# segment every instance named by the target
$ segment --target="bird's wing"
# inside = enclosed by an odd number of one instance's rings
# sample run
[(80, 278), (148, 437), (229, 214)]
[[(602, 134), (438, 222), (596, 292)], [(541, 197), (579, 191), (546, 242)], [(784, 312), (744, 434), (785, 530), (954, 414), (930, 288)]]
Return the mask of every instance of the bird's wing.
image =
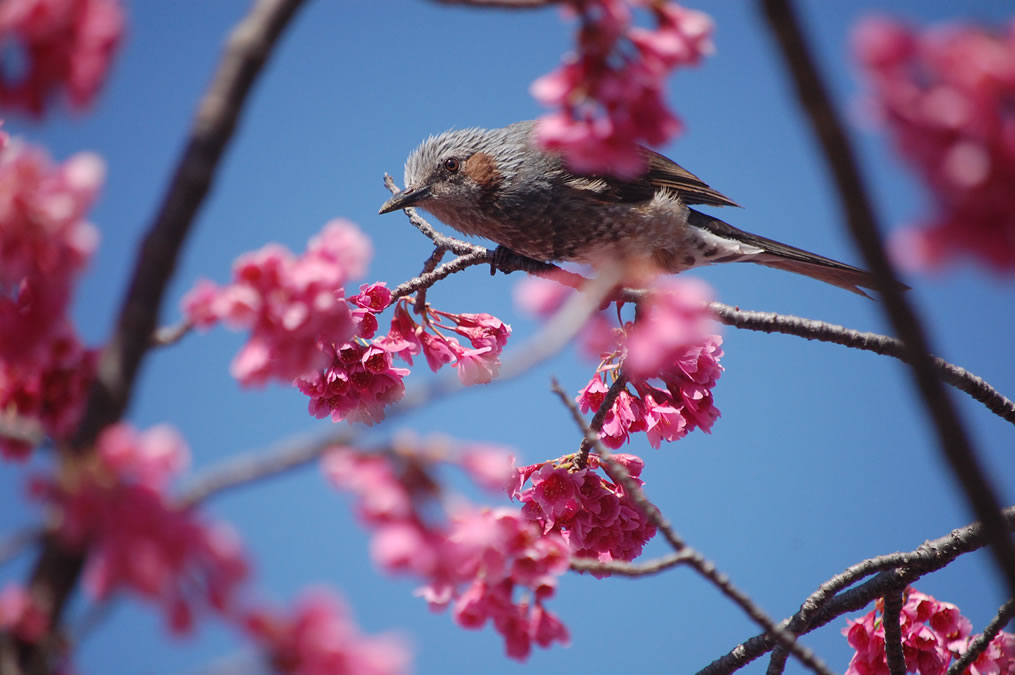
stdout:
[(730, 199), (710, 187), (696, 176), (671, 160), (656, 152), (642, 148), (647, 164), (647, 171), (635, 180), (625, 180), (603, 175), (571, 175), (564, 181), (571, 187), (593, 195), (595, 199), (607, 203), (633, 203), (651, 200), (657, 191), (662, 188), (675, 191), (685, 204), (701, 204), (717, 206), (740, 206)]
[(655, 186), (673, 189), (678, 193), (685, 204), (701, 204), (717, 206), (739, 206), (738, 204), (706, 184), (701, 179), (666, 157), (649, 149), (644, 149), (648, 164), (648, 173), (642, 178)]

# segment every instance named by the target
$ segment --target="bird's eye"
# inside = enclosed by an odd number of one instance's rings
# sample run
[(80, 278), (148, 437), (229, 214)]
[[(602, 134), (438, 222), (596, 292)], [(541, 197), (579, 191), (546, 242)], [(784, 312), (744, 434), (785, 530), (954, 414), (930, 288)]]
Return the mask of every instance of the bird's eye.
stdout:
[(451, 173), (456, 173), (460, 168), (460, 162), (457, 158), (451, 157), (444, 160), (443, 165), (446, 170)]

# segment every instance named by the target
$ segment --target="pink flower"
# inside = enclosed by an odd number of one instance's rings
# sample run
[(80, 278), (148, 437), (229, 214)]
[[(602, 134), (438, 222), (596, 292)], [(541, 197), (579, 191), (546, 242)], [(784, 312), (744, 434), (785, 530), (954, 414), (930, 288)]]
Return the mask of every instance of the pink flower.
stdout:
[[(533, 638), (542, 646), (567, 641), (567, 631), (555, 616), (547, 613), (542, 603), (552, 596), (558, 576), (567, 571), (571, 553), (559, 532), (548, 532), (513, 509), (479, 509), (460, 503), (443, 518), (434, 517), (436, 485), (428, 478), (427, 464), (404, 449), (395, 456), (367, 455), (347, 449), (326, 458), (326, 470), (335, 484), (356, 494), (361, 518), (375, 530), (370, 547), (375, 562), (391, 573), (418, 575), (425, 583), (418, 592), (436, 612), (452, 604), (454, 617), (464, 628), (479, 629), (489, 620), (504, 637), (509, 656), (521, 659), (528, 655)], [(512, 468), (501, 456), (495, 463), (490, 451), (473, 449), (466, 450), (464, 464), (482, 467), (481, 474), (495, 473), (502, 489)], [(534, 601), (513, 598), (519, 587)], [(488, 464), (497, 464), (494, 472)]]
[(640, 309), (640, 316), (627, 337), (627, 354), (624, 360), (624, 372), (633, 378), (641, 379), (658, 376), (659, 372), (684, 356), (688, 345), (701, 343), (714, 333), (713, 323), (707, 308), (711, 298), (709, 287), (701, 281), (667, 278), (658, 282), (652, 293)]
[(297, 603), (289, 617), (268, 609), (247, 610), (242, 619), (247, 633), (264, 651), (274, 670), (289, 675), (331, 675), (339, 673), (353, 675), (395, 675), (408, 672), (410, 657), (409, 651), (401, 640), (390, 636), (368, 637), (361, 634), (341, 601), (325, 590), (315, 590), (306, 593)]
[[(344, 295), (343, 285), (351, 278), (362, 274), (371, 251), (369, 241), (348, 221), (336, 220), (327, 224), (320, 234), (310, 240), (305, 254), (297, 257), (279, 245), (269, 245), (238, 258), (234, 266), (234, 282), (220, 289), (207, 282), (200, 282), (183, 300), (183, 308), (189, 320), (201, 327), (210, 326), (217, 318), (251, 330), (250, 339), (233, 361), (232, 374), (246, 386), (260, 385), (273, 378), (288, 382), (300, 377), (312, 378), (329, 363), (331, 345), (340, 344), (363, 330), (363, 312), (356, 320)], [(371, 297), (355, 296), (361, 307), (370, 311), (384, 299), (384, 291), (376, 285), (363, 291)]]
[(96, 155), (80, 154), (55, 167), (43, 152), (18, 141), (12, 141), (0, 149), (0, 361), (19, 362), (22, 367), (27, 360), (37, 358), (56, 334), (67, 331), (65, 312), (75, 283), (95, 248), (98, 236), (95, 228), (85, 220), (85, 213), (91, 205), (103, 180), (104, 170), (102, 162)]
[(331, 354), (330, 363), (321, 371), (310, 373), (296, 379), (295, 384), (300, 391), (310, 397), (309, 412), (319, 419), (330, 415), (335, 422), (344, 420), (357, 421), (372, 425), (384, 419), (386, 407), (402, 398), (405, 390), (403, 379), (410, 371), (404, 368), (394, 367), (390, 353), (375, 345), (365, 346), (357, 342), (350, 342), (328, 350)]
[(854, 54), (864, 71), (870, 91), (868, 105), (888, 131), (897, 148), (927, 184), (934, 202), (932, 211), (919, 226), (900, 230), (891, 243), (891, 251), (901, 263), (913, 268), (931, 268), (968, 254), (1002, 271), (1015, 271), (1015, 202), (1010, 187), (1015, 181), (1015, 121), (1008, 101), (1015, 95), (1015, 40), (1010, 26), (1007, 34), (969, 25), (957, 25), (919, 32), (899, 22), (878, 15), (858, 24), (853, 34)]
[[(73, 430), (82, 412), (98, 359), (98, 351), (84, 348), (73, 333), (68, 322), (45, 341), (35, 346), (35, 358), (0, 360), (0, 409), (22, 420), (38, 422), (49, 437), (60, 440), (65, 439)], [(29, 444), (3, 437), (0, 441), (0, 456), (23, 460), (31, 451)]]
[(203, 524), (191, 511), (179, 509), (162, 493), (168, 478), (183, 465), (187, 450), (176, 433), (160, 427), (138, 435), (123, 424), (105, 430), (97, 442), (96, 462), (79, 467), (77, 475), (35, 482), (35, 493), (60, 511), (58, 534), (69, 547), (88, 546), (88, 561), (85, 576), (85, 586), (100, 598), (124, 587), (161, 605), (172, 630), (183, 633), (192, 628), (195, 610), (206, 607), (223, 613), (229, 609), (237, 589), (247, 574), (247, 566), (235, 534), (221, 526)]
[[(900, 618), (903, 651), (908, 671), (928, 675), (943, 675), (953, 660), (966, 651), (970, 638), (971, 622), (960, 614), (956, 606), (941, 602), (927, 595), (908, 588)], [(869, 612), (859, 621), (848, 620), (848, 628), (843, 630), (849, 643), (856, 651), (846, 675), (887, 675), (888, 669), (885, 658), (884, 626), (878, 616), (881, 606), (879, 601), (879, 609)], [(975, 661), (969, 670), (973, 675), (1007, 673), (1015, 664), (1015, 636), (1001, 632)]]
[(515, 457), (510, 451), (497, 447), (475, 444), (463, 449), (460, 460), (461, 465), (476, 483), (488, 490), (495, 492), (502, 493), (506, 491), (515, 474)]
[(11, 583), (0, 590), (0, 631), (9, 632), (25, 642), (34, 643), (41, 639), (46, 633), (49, 627), (49, 617), (40, 609), (26, 589), (19, 585)]
[(87, 106), (99, 90), (124, 32), (124, 18), (120, 3), (115, 0), (9, 0), (0, 5), (0, 39), (7, 45), (13, 42), (18, 45), (26, 63), (24, 74), (16, 79), (0, 76), (0, 104), (19, 108), (40, 117), (51, 93), (62, 89), (66, 91), (73, 106), (80, 108)]
[(623, 0), (572, 0), (568, 5), (581, 19), (577, 53), (568, 57), (560, 69), (536, 80), (531, 87), (533, 95), (545, 104), (559, 109), (541, 119), (536, 138), (544, 148), (560, 152), (574, 171), (592, 173), (606, 172), (619, 177), (635, 177), (644, 170), (645, 158), (638, 143), (663, 144), (681, 130), (681, 123), (666, 107), (663, 94), (665, 78), (676, 67), (696, 64), (703, 55), (712, 52), (712, 21), (707, 15), (666, 2), (649, 4), (658, 26), (652, 30), (633, 26), (628, 3)]
[[(594, 472), (599, 465), (598, 456), (590, 455), (588, 467), (580, 470), (574, 470), (548, 462), (524, 469), (532, 486), (516, 495), (523, 505), (522, 512), (547, 532), (559, 532), (568, 543), (573, 556), (596, 558), (601, 561), (618, 560), (631, 560), (639, 555), (645, 543), (655, 534), (656, 528), (633, 502), (621, 485), (608, 481)], [(638, 480), (643, 464), (640, 460), (629, 455), (617, 455), (616, 459), (626, 467), (634, 480)]]
[(531, 315), (543, 318), (547, 318), (558, 310), (573, 291), (570, 287), (546, 278), (531, 276), (526, 276), (514, 287), (513, 296), (515, 305), (523, 311)]

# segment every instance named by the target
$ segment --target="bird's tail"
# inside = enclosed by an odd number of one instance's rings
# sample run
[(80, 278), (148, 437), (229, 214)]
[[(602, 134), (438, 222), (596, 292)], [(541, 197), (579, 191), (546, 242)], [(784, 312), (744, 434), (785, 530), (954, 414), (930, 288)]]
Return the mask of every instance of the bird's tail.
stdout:
[[(804, 275), (864, 296), (870, 297), (863, 289), (875, 290), (874, 278), (870, 272), (741, 230), (723, 221), (689, 208), (688, 224), (720, 238), (746, 244), (742, 248), (748, 251), (739, 256), (713, 260), (716, 262), (751, 262)], [(900, 284), (902, 290), (908, 290), (908, 286)]]

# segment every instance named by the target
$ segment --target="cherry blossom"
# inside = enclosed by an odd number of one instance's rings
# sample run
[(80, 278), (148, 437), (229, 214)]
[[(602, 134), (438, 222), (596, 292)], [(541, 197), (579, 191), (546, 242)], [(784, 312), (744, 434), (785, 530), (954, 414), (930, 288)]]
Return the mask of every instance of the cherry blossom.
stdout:
[(57, 534), (68, 546), (88, 549), (85, 585), (96, 596), (103, 599), (117, 589), (127, 589), (160, 605), (172, 630), (183, 633), (192, 628), (196, 612), (208, 608), (222, 613), (229, 610), (238, 588), (247, 575), (247, 565), (236, 536), (224, 526), (206, 524), (189, 510), (176, 507), (163, 492), (168, 482), (187, 462), (187, 449), (181, 438), (168, 427), (157, 427), (140, 434), (122, 423), (105, 429), (97, 441), (94, 456), (54, 478), (34, 480), (33, 493), (60, 511)]
[[(902, 644), (907, 671), (924, 675), (944, 675), (952, 660), (965, 652), (971, 639), (971, 622), (961, 614), (955, 605), (938, 601), (930, 596), (908, 588), (899, 621), (902, 635)], [(871, 611), (859, 620), (848, 620), (848, 627), (842, 631), (855, 652), (845, 675), (887, 675), (889, 671), (885, 655), (884, 627), (879, 615), (883, 610), (883, 601), (879, 601), (877, 609)], [(986, 651), (977, 658), (970, 670), (974, 675), (990, 673), (1011, 673), (1015, 667), (1015, 635), (1002, 632), (991, 642)]]
[(1015, 93), (1015, 24), (992, 31), (976, 26), (959, 24), (920, 31), (881, 15), (860, 22), (853, 33), (854, 52), (868, 84), (867, 104), (891, 136), (898, 150), (926, 183), (933, 202), (932, 210), (919, 224), (899, 231), (890, 244), (899, 262), (910, 267), (932, 268), (961, 256), (973, 256), (1000, 271), (1015, 272), (1015, 202), (1010, 187), (1015, 181), (1015, 114), (1010, 103)]
[[(571, 0), (566, 7), (580, 19), (576, 53), (569, 56), (559, 69), (536, 80), (532, 86), (532, 94), (541, 102), (558, 110), (542, 118), (537, 130), (537, 139), (545, 148), (561, 152), (572, 169), (579, 172), (605, 172), (621, 177), (633, 177), (644, 171), (645, 157), (639, 146), (642, 142), (658, 145), (666, 142), (681, 130), (681, 123), (667, 108), (664, 98), (665, 79), (675, 68), (696, 64), (714, 49), (711, 42), (712, 21), (706, 14), (684, 8), (672, 2), (638, 3), (627, 0)], [(638, 28), (632, 21), (631, 5), (647, 5), (656, 22), (656, 29)]]
[(246, 632), (264, 651), (273, 669), (287, 675), (396, 675), (407, 672), (411, 654), (401, 640), (391, 636), (368, 637), (361, 634), (343, 603), (326, 589), (308, 591), (296, 604), (289, 616), (275, 610), (260, 608), (244, 611), (242, 618), (242, 624)]
[[(414, 575), (425, 583), (418, 592), (436, 612), (451, 605), (453, 617), (463, 628), (478, 629), (490, 622), (503, 636), (508, 655), (521, 661), (529, 655), (533, 642), (545, 648), (556, 641), (567, 645), (569, 637), (565, 626), (544, 604), (555, 592), (556, 578), (567, 570), (570, 558), (567, 541), (557, 532), (544, 531), (540, 525), (511, 508), (476, 508), (459, 498), (443, 500), (444, 508), (434, 509), (439, 494), (437, 483), (429, 477), (430, 467), (420, 459), (425, 452), (393, 455), (366, 455), (350, 448), (332, 451), (324, 461), (325, 473), (335, 485), (356, 495), (359, 517), (374, 531), (370, 548), (375, 562), (390, 573)], [(470, 474), (478, 471), (484, 481), (497, 477), (502, 489), (514, 472), (504, 471), (506, 456), (492, 449), (466, 445), (459, 460)]]
[(125, 21), (119, 0), (5, 0), (0, 6), (0, 39), (7, 48), (18, 47), (25, 63), (25, 71), (17, 76), (10, 76), (5, 68), (0, 75), (0, 105), (12, 106), (41, 117), (52, 92), (65, 91), (74, 108), (83, 108), (92, 101), (104, 81), (112, 59), (123, 37)]

